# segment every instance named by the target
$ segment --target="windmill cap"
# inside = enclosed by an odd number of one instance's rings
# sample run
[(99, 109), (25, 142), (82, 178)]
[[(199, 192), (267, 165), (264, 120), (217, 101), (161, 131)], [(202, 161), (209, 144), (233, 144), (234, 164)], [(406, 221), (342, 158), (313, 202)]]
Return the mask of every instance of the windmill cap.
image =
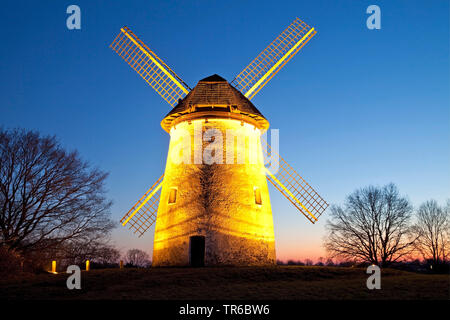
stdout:
[(244, 95), (221, 76), (214, 74), (199, 81), (196, 86), (192, 89), (184, 99), (180, 100), (178, 104), (165, 116), (161, 123), (162, 128), (169, 133), (171, 127), (180, 122), (197, 119), (208, 119), (219, 118), (240, 120), (254, 125), (258, 128), (264, 131), (268, 129), (269, 125), (268, 121), (252, 103)]
[(202, 82), (226, 82), (226, 80), (220, 76), (216, 74), (214, 74), (212, 75), (207, 77), (199, 81)]

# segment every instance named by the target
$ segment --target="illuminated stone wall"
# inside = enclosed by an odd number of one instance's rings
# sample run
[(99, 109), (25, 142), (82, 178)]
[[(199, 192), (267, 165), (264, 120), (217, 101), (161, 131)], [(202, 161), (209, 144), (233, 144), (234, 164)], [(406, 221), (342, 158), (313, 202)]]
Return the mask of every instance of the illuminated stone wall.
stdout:
[[(216, 120), (210, 119), (206, 124), (204, 120), (178, 123), (170, 132), (171, 137), (164, 179), (157, 217), (154, 241), (153, 266), (162, 266), (189, 265), (189, 237), (199, 235), (205, 236), (205, 265), (266, 265), (275, 263), (275, 254), (273, 221), (266, 177), (265, 178), (260, 145), (260, 131), (253, 126), (236, 120)], [(224, 164), (193, 164), (203, 160), (202, 149), (205, 153), (222, 160)], [(213, 141), (200, 140), (213, 127), (222, 133), (223, 141), (215, 136)], [(227, 129), (232, 129), (236, 134), (240, 129), (239, 138), (226, 140)], [(176, 189), (176, 203), (169, 204), (170, 189)], [(259, 188), (261, 196), (261, 204), (255, 204), (255, 188)], [(220, 146), (221, 150), (223, 144), (223, 154), (216, 150), (212, 152), (215, 146)], [(233, 159), (235, 164), (226, 163), (228, 149), (228, 160)], [(245, 144), (238, 141), (245, 136)], [(234, 157), (229, 157), (232, 146)], [(178, 164), (181, 156), (185, 163)], [(245, 158), (240, 158), (241, 154), (245, 154)]]

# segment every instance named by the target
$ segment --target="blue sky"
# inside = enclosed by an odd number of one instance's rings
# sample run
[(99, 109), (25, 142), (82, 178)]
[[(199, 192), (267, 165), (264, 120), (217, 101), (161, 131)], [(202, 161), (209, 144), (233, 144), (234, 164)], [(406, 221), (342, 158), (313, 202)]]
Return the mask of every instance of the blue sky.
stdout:
[[(0, 126), (29, 128), (57, 136), (66, 148), (79, 150), (84, 159), (110, 173), (108, 183), (109, 197), (114, 200), (113, 216), (117, 221), (164, 171), (169, 139), (159, 123), (170, 107), (120, 58), (108, 47), (123, 25), (127, 25), (192, 87), (203, 77), (216, 73), (230, 81), (297, 16), (315, 27), (319, 33), (251, 100), (280, 133), (280, 153), (331, 204), (340, 204), (353, 189), (372, 184), (380, 186), (393, 181), (415, 206), (432, 197), (443, 204), (450, 194), (449, 149), (450, 92), (449, 87), (449, 2), (445, 0), (421, 1), (189, 1), (3, 1), (0, 22), (3, 34), (0, 55), (1, 84), (0, 89)], [(278, 258), (304, 258), (324, 255), (320, 248), (327, 212), (316, 225), (312, 225), (272, 187), (271, 193)], [(138, 247), (151, 253), (153, 229), (138, 240), (127, 229), (118, 228), (114, 233), (114, 239), (120, 248)], [(66, 7), (77, 3), (82, 13), (81, 30), (67, 30), (66, 25)], [(369, 30), (366, 26), (366, 7), (376, 3), (381, 9), (381, 30)]]

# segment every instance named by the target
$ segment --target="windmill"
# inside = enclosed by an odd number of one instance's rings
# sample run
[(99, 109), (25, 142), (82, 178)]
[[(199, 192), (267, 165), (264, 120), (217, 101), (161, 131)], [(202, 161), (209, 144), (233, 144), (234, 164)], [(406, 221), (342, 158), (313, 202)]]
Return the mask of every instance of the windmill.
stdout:
[[(315, 223), (328, 206), (327, 202), (280, 156), (268, 144), (261, 136), (269, 128), (269, 122), (250, 101), (286, 63), (316, 34), (316, 30), (297, 18), (230, 83), (218, 75), (213, 75), (203, 79), (192, 89), (127, 27), (122, 28), (110, 47), (136, 71), (173, 109), (161, 121), (162, 128), (170, 134), (169, 152), (164, 173), (123, 217), (120, 221), (141, 237), (156, 221), (154, 240), (153, 266), (250, 265), (266, 265), (275, 263), (275, 248), (272, 213), (267, 180), (289, 200), (310, 222)], [(279, 169), (273, 173), (264, 161), (264, 157)]]

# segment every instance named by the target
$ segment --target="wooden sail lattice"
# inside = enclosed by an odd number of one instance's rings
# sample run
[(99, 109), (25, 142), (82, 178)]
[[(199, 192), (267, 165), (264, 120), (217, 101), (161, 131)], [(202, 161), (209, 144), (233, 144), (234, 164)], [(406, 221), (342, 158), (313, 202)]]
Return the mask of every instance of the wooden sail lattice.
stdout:
[(151, 50), (127, 27), (123, 27), (118, 35), (112, 43), (110, 47), (132, 67), (158, 94), (173, 107), (177, 104), (179, 100), (185, 97), (191, 90), (187, 84), (172, 70)]
[(124, 227), (127, 223), (130, 229), (134, 230), (134, 233), (139, 235), (140, 238), (153, 224), (156, 220), (157, 212), (160, 198), (163, 179), (164, 175), (162, 175), (150, 188), (136, 203), (123, 217), (120, 221)]
[(316, 34), (316, 30), (298, 18), (292, 23), (235, 78), (231, 83), (244, 94), (248, 99), (252, 99), (259, 90), (266, 85), (269, 80)]
[(275, 173), (266, 168), (267, 178), (304, 216), (311, 222), (315, 223), (328, 206), (328, 203), (302, 178), (282, 157), (278, 155), (264, 139), (261, 139), (263, 152), (266, 162), (271, 164), (271, 166), (279, 170)]

